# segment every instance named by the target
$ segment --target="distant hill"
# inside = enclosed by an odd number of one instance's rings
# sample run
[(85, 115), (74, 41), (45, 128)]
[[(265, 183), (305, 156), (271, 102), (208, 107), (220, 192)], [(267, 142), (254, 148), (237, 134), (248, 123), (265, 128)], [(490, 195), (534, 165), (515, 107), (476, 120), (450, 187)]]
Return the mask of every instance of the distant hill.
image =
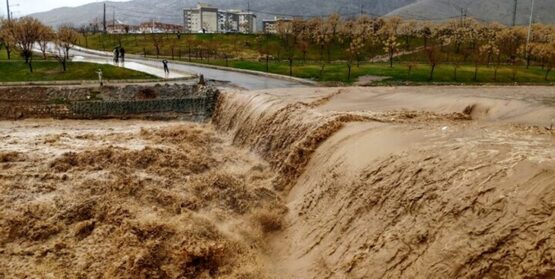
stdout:
[[(388, 15), (396, 15), (407, 18), (430, 20), (442, 20), (448, 18), (455, 18), (461, 16), (461, 9), (467, 9), (467, 15), (485, 21), (494, 21), (508, 25), (512, 24), (513, 13), (514, 9), (514, 0), (419, 0), (417, 2), (407, 5), (389, 13)], [(534, 9), (535, 11), (534, 21), (555, 24), (555, 0), (536, 0)], [(522, 25), (528, 24), (530, 12), (531, 0), (517, 0), (517, 12), (516, 25)]]
[[(271, 18), (276, 15), (288, 15), (309, 16), (324, 15), (336, 12), (346, 16), (359, 14), (362, 6), (364, 12), (373, 15), (384, 15), (396, 9), (415, 2), (416, 0), (305, 0), (250, 0), (250, 9), (258, 14), (259, 20)], [(179, 24), (183, 23), (183, 9), (196, 6), (199, 0), (134, 0), (127, 2), (107, 2), (107, 15), (108, 21), (112, 20), (114, 9), (116, 20), (132, 24), (153, 20)], [(99, 20), (103, 17), (103, 1), (72, 8), (59, 8), (45, 12), (30, 15), (51, 26), (58, 26), (62, 24), (69, 23), (77, 26)], [(201, 2), (210, 4), (225, 9), (248, 9), (248, 0), (202, 0)]]
[[(443, 20), (460, 16), (461, 8), (467, 9), (467, 15), (486, 21), (495, 21), (511, 25), (514, 0), (301, 0), (250, 0), (250, 9), (258, 14), (259, 20), (270, 18), (277, 15), (310, 16), (326, 15), (336, 11), (345, 16), (359, 15), (361, 11), (372, 16), (389, 15), (397, 15), (407, 18), (427, 20)], [(154, 20), (169, 23), (182, 24), (183, 18), (182, 9), (196, 6), (198, 0), (134, 0), (127, 2), (107, 2), (107, 17), (110, 22), (115, 14), (116, 19), (125, 23), (134, 24)], [(72, 8), (60, 8), (30, 15), (49, 25), (56, 26), (67, 23), (77, 26), (89, 23), (95, 20), (101, 21), (103, 14), (103, 1)], [(536, 0), (535, 22), (555, 23), (555, 0)], [(248, 0), (201, 0), (201, 2), (210, 4), (225, 9), (239, 9), (248, 10)], [(530, 11), (530, 0), (518, 0), (517, 24), (527, 24)]]

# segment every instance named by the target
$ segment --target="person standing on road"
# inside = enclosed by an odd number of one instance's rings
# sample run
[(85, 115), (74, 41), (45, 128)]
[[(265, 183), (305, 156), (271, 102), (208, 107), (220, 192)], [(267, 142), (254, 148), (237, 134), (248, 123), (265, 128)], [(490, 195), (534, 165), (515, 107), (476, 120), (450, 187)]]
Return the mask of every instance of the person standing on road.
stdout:
[(98, 71), (96, 72), (98, 75), (99, 82), (101, 87), (103, 86), (103, 74), (102, 69), (98, 69)]
[(119, 50), (121, 61), (123, 64), (125, 61), (125, 50), (122, 46)]
[(164, 74), (165, 72), (166, 77), (169, 77), (170, 72), (167, 59), (162, 61), (164, 69)]
[(120, 53), (119, 54), (119, 49), (117, 46), (114, 50), (114, 63), (116, 63), (116, 65), (119, 61), (119, 57)]

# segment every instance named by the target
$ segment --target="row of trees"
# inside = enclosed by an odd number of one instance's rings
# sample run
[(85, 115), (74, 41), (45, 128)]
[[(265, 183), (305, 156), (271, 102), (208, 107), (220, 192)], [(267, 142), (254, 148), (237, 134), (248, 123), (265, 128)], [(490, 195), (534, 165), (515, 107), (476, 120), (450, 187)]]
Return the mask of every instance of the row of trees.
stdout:
[[(388, 62), (390, 67), (394, 66), (394, 60), (401, 60), (406, 67), (410, 76), (413, 69), (419, 64), (426, 63), (430, 67), (429, 79), (433, 81), (435, 71), (440, 64), (452, 66), (455, 81), (460, 67), (469, 64), (474, 66), (474, 80), (477, 80), (480, 67), (486, 66), (494, 69), (494, 80), (497, 80), (498, 69), (502, 66), (511, 67), (514, 81), (519, 66), (540, 65), (544, 71), (546, 81), (555, 63), (555, 25), (533, 24), (528, 42), (528, 27), (509, 27), (495, 23), (483, 23), (470, 18), (441, 22), (403, 20), (397, 17), (379, 18), (371, 18), (367, 16), (345, 19), (336, 14), (325, 18), (299, 19), (279, 22), (276, 29), (278, 34), (265, 34), (257, 35), (256, 40), (242, 40), (240, 35), (227, 35), (235, 38), (228, 43), (216, 40), (198, 40), (196, 35), (188, 35), (162, 36), (154, 34), (143, 34), (143, 41), (150, 42), (156, 56), (165, 54), (181, 58), (183, 52), (190, 57), (210, 60), (210, 56), (226, 60), (226, 65), (229, 59), (245, 59), (244, 55), (250, 51), (257, 51), (259, 61), (265, 61), (267, 71), (271, 60), (287, 60), (289, 67), (289, 73), (293, 76), (294, 62), (306, 62), (308, 56), (320, 64), (320, 78), (323, 74), (326, 66), (332, 63), (345, 63), (348, 70), (348, 78), (350, 79), (352, 67), (368, 61), (379, 62)], [(116, 35), (114, 40), (122, 44), (121, 39), (125, 35)], [(142, 52), (147, 56), (147, 49), (143, 47)], [(135, 35), (135, 44), (138, 44), (137, 37), (142, 35)]]
[[(555, 63), (555, 26), (538, 24), (533, 25), (529, 43), (527, 39), (529, 30), (525, 27), (509, 27), (494, 23), (481, 23), (472, 19), (464, 19), (438, 23), (419, 21), (404, 21), (397, 17), (383, 18), (373, 18), (362, 16), (355, 19), (343, 19), (336, 14), (324, 19), (316, 18), (308, 20), (296, 19), (291, 22), (280, 22), (277, 27), (278, 35), (283, 46), (292, 72), (293, 59), (300, 53), (302, 57), (306, 57), (306, 51), (312, 47), (317, 47), (320, 51), (320, 59), (323, 71), (326, 64), (331, 62), (331, 48), (338, 44), (343, 46), (343, 56), (349, 70), (349, 77), (354, 63), (358, 64), (362, 61), (388, 61), (392, 68), (394, 59), (398, 55), (416, 52), (424, 54), (425, 61), (407, 61), (409, 72), (415, 62), (426, 62), (431, 66), (429, 79), (433, 80), (434, 71), (440, 63), (448, 63), (453, 66), (455, 78), (458, 67), (462, 64), (472, 63), (475, 67), (474, 79), (476, 80), (480, 64), (495, 67), (495, 79), (500, 65), (511, 65), (513, 69), (513, 80), (516, 76), (516, 66), (522, 63), (528, 68), (533, 60), (544, 69), (546, 80)], [(271, 51), (262, 49), (261, 55), (271, 56)], [(419, 56), (412, 55), (410, 59), (414, 59)]]
[(67, 26), (61, 27), (56, 31), (50, 27), (31, 17), (21, 17), (23, 18), (8, 20), (0, 19), (0, 50), (5, 49), (8, 60), (12, 60), (12, 54), (14, 51), (19, 53), (29, 67), (29, 71), (33, 73), (33, 64), (34, 52), (41, 51), (43, 59), (47, 59), (49, 54), (56, 58), (65, 73), (69, 56), (69, 50), (76, 44), (80, 35), (70, 27)]

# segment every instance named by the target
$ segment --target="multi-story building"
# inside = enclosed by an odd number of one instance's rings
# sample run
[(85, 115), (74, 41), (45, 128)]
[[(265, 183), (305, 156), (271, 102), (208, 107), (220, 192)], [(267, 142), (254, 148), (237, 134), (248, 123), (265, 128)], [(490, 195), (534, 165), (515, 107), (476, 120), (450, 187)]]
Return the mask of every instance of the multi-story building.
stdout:
[(257, 25), (256, 18), (257, 18), (255, 14), (251, 12), (240, 12), (239, 14), (238, 12), (239, 20), (239, 32), (244, 33), (256, 33), (257, 31)]
[(238, 11), (231, 10), (227, 10), (225, 11), (218, 11), (218, 32), (227, 33), (234, 33), (239, 32), (239, 16)]
[(272, 20), (263, 20), (262, 25), (263, 23), (263, 31), (264, 33), (273, 34), (277, 34), (277, 28), (279, 24), (290, 24), (292, 23), (292, 19), (286, 18), (280, 18), (276, 17)]
[(224, 33), (234, 33), (238, 32), (245, 33), (255, 33), (257, 28), (256, 17), (255, 13), (236, 10), (219, 10), (216, 8), (206, 4), (198, 4), (196, 8), (186, 9), (184, 11), (184, 30), (187, 32), (198, 33), (215, 33), (219, 32)]
[(199, 3), (196, 8), (186, 9), (184, 11), (184, 30), (187, 32), (212, 33), (218, 32), (218, 9), (207, 4), (201, 4)]

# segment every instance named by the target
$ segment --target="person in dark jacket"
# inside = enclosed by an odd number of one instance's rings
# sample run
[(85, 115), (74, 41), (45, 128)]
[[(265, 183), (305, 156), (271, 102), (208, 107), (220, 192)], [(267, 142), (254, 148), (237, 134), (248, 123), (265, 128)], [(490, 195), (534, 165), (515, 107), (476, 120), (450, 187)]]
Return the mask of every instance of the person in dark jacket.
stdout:
[(122, 47), (120, 47), (119, 52), (122, 64), (123, 63), (125, 62), (125, 49)]
[(169, 76), (170, 72), (168, 64), (168, 61), (167, 60), (163, 60), (162, 63), (163, 63), (164, 71), (167, 77)]
[(118, 63), (119, 61), (119, 49), (120, 48), (116, 47), (113, 52), (114, 53), (113, 57), (114, 63)]

